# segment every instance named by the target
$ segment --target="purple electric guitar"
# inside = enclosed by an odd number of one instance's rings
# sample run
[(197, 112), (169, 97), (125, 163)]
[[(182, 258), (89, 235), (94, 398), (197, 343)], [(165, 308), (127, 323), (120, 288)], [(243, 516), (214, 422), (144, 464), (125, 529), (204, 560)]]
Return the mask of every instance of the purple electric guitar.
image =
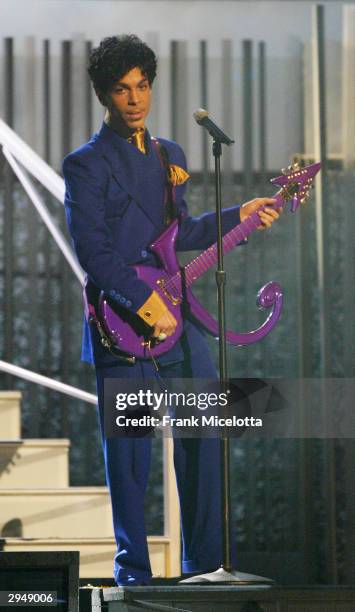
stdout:
[[(117, 304), (102, 292), (99, 299), (98, 312), (99, 321), (111, 345), (119, 350), (139, 358), (157, 357), (171, 349), (182, 334), (183, 328), (182, 307), (197, 319), (207, 331), (218, 337), (218, 323), (194, 296), (190, 287), (195, 281), (217, 262), (217, 243), (213, 244), (184, 267), (180, 267), (176, 257), (175, 244), (178, 232), (178, 223), (176, 219), (159, 237), (155, 242), (150, 245), (150, 249), (159, 257), (162, 267), (156, 268), (143, 265), (134, 265), (137, 276), (157, 291), (177, 321), (177, 325), (173, 335), (160, 342), (152, 337), (152, 329), (138, 316)], [(319, 162), (301, 169), (297, 164), (284, 170), (282, 175), (272, 179), (271, 183), (281, 188), (274, 197), (276, 201), (273, 207), (277, 209), (290, 202), (291, 212), (295, 212), (301, 202), (306, 199), (314, 178), (321, 166)], [(237, 345), (245, 345), (259, 341), (269, 333), (278, 321), (281, 311), (283, 298), (281, 288), (276, 282), (269, 282), (258, 292), (257, 305), (263, 309), (271, 309), (269, 316), (259, 328), (246, 333), (226, 332), (227, 342)], [(260, 224), (260, 219), (257, 213), (253, 213), (250, 217), (223, 236), (223, 253), (228, 253), (255, 230)]]

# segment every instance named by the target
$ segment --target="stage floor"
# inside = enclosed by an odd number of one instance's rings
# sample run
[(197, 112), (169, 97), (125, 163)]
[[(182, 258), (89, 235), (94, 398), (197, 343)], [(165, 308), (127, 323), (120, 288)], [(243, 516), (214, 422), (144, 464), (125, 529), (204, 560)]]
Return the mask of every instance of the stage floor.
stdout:
[(135, 612), (142, 609), (160, 612), (177, 611), (196, 612), (355, 612), (355, 587), (342, 587), (320, 586), (302, 587), (260, 586), (252, 588), (243, 586), (232, 586), (226, 585), (216, 586), (166, 585), (162, 584), (156, 586), (142, 587), (127, 587), (105, 588), (80, 589), (80, 612), (87, 612), (90, 608), (88, 604), (91, 596), (91, 609), (96, 612)]

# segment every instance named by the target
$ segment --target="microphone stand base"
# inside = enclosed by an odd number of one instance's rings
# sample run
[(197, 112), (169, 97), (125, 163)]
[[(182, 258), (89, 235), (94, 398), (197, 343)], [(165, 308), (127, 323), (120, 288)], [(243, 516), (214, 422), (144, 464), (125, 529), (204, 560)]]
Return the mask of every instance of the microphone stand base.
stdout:
[(201, 584), (205, 585), (209, 584), (213, 585), (220, 584), (226, 584), (236, 586), (259, 589), (263, 588), (266, 589), (274, 585), (274, 581), (268, 578), (251, 574), (234, 571), (230, 572), (227, 571), (222, 567), (212, 572), (198, 575), (179, 581), (179, 584)]

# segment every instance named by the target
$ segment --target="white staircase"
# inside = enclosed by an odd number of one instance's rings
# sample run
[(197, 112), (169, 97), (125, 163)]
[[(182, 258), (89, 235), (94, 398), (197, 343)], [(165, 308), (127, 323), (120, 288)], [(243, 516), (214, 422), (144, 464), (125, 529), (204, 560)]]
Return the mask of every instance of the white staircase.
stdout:
[[(0, 392), (0, 537), (4, 551), (23, 551), (80, 550), (80, 578), (111, 578), (113, 571), (113, 559), (116, 549), (113, 533), (110, 501), (107, 487), (70, 487), (68, 480), (69, 468), (68, 464), (70, 440), (37, 440), (21, 439), (21, 392)], [(166, 536), (155, 536), (148, 538), (150, 557), (154, 576), (170, 576), (179, 573), (179, 551), (178, 532), (175, 528), (173, 538)], [(179, 516), (175, 511), (174, 525)]]

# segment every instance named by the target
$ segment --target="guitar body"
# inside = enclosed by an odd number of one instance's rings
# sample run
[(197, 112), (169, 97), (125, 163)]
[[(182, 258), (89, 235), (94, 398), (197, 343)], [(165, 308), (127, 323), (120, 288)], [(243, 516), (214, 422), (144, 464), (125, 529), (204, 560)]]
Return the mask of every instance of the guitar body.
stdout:
[(151, 355), (157, 357), (171, 349), (181, 336), (183, 329), (183, 321), (181, 311), (181, 297), (182, 290), (180, 278), (171, 285), (171, 277), (180, 270), (176, 255), (175, 246), (178, 228), (178, 222), (174, 221), (160, 236), (155, 243), (150, 245), (150, 249), (157, 254), (163, 267), (158, 268), (142, 265), (134, 265), (137, 276), (157, 292), (177, 321), (177, 325), (174, 334), (167, 338), (163, 342), (159, 342), (152, 338), (152, 328), (146, 324), (141, 318), (110, 299), (102, 291), (99, 300), (99, 314), (100, 320), (106, 333), (117, 348), (122, 351), (142, 359), (148, 359)]
[[(170, 276), (165, 270), (137, 264), (135, 268), (138, 277), (149, 285), (159, 294), (177, 321), (177, 326), (173, 335), (162, 342), (157, 342), (151, 337), (152, 329), (138, 316), (108, 298), (102, 292), (99, 301), (99, 308), (100, 318), (105, 331), (118, 349), (139, 358), (148, 358), (152, 355), (157, 357), (171, 349), (180, 337), (183, 330), (183, 322), (181, 312), (181, 302), (172, 303), (161, 288), (161, 283), (169, 284)], [(146, 343), (151, 340), (150, 346)]]

